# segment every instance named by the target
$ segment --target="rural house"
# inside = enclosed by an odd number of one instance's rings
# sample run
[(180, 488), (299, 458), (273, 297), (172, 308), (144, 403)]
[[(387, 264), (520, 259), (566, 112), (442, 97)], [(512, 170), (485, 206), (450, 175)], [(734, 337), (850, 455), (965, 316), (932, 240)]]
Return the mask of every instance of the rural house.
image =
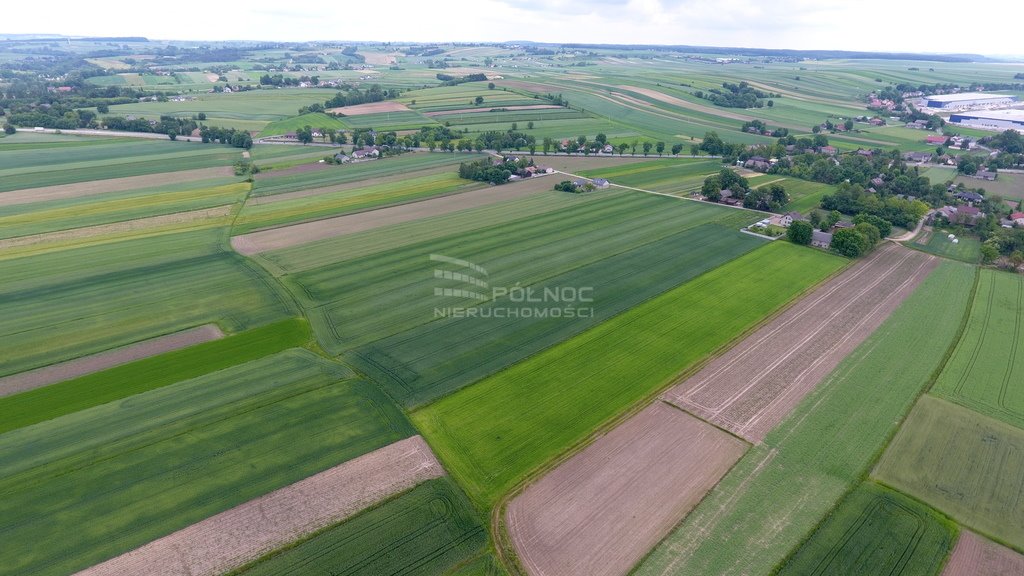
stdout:
[(832, 239), (832, 234), (815, 229), (812, 233), (811, 246), (828, 249), (830, 247)]

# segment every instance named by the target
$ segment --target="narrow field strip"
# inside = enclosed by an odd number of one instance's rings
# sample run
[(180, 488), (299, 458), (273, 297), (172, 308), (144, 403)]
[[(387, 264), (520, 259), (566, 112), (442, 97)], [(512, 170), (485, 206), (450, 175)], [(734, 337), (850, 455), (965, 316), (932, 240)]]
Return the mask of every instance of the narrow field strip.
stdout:
[(216, 207), (129, 220), (113, 223), (5, 239), (0, 240), (0, 250), (9, 250), (40, 245), (91, 239), (103, 236), (152, 230), (169, 227), (186, 225), (225, 218), (230, 214), (233, 207), (231, 204)]
[(374, 229), (381, 227), (488, 205), (505, 200), (519, 198), (550, 189), (554, 184), (553, 180), (546, 178), (537, 178), (514, 184), (491, 187), (358, 213), (266, 230), (232, 237), (231, 243), (235, 250), (244, 255), (250, 255)]
[(963, 530), (947, 564), (941, 576), (1018, 576), (1024, 573), (1024, 555), (986, 539), (968, 530)]
[(0, 397), (7, 396), (96, 372), (138, 360), (225, 337), (218, 326), (210, 324), (197, 327), (146, 340), (130, 345), (33, 370), (0, 378)]
[(80, 572), (81, 576), (118, 576), (126, 574), (145, 574), (149, 576), (215, 576), (249, 563), (270, 552), (344, 519), (393, 495), (409, 489), (426, 480), (443, 476), (444, 471), (421, 436), (413, 436), (374, 451), (216, 515), (127, 553)]
[(0, 193), (0, 207), (55, 200), (74, 198), (112, 192), (118, 192), (173, 183), (179, 183), (233, 176), (232, 167), (213, 167), (190, 170), (127, 177), (50, 186), (37, 188), (23, 189)]
[(509, 533), (521, 562), (530, 575), (578, 574), (608, 576), (625, 574), (686, 515), (743, 454), (747, 446), (744, 442), (670, 405), (657, 401), (547, 474), (512, 501), (507, 510), (506, 519)]
[(938, 263), (938, 259), (888, 243), (866, 260), (860, 262), (808, 295), (791, 308), (689, 379), (666, 392), (663, 399), (727, 429), (751, 442), (759, 442), (854, 349), (872, 333), (927, 276)]

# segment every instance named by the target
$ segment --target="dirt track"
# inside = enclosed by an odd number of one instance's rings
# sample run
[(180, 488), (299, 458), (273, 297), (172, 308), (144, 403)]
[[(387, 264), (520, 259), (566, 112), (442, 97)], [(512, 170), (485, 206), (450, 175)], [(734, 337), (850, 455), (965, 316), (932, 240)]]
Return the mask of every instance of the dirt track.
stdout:
[(487, 205), (552, 189), (557, 181), (551, 176), (543, 176), (507, 185), (495, 186), (363, 212), (245, 234), (231, 238), (231, 245), (239, 254), (250, 255), (270, 251), (390, 225)]
[(657, 401), (557, 467), (513, 500), (507, 510), (508, 531), (528, 574), (549, 576), (583, 574), (594, 576), (625, 574), (690, 511), (744, 453), (746, 446), (742, 441), (667, 404)]
[(838, 363), (875, 330), (938, 264), (937, 258), (887, 242), (876, 252), (804, 297), (791, 308), (688, 379), (664, 393), (663, 399), (753, 442), (760, 442)]
[(1010, 549), (992, 542), (967, 530), (963, 530), (948, 562), (941, 576), (1019, 576), (1024, 573), (1024, 556)]
[(127, 553), (78, 573), (85, 576), (118, 576), (127, 574), (153, 576), (214, 576), (229, 571), (315, 531), (333, 524), (383, 499), (413, 487), (425, 480), (442, 476), (444, 471), (422, 438), (415, 436), (390, 445), (228, 510)]
[(110, 368), (130, 362), (201, 343), (223, 338), (224, 334), (216, 325), (208, 324), (202, 326), (135, 343), (130, 345), (37, 369), (0, 378), (0, 397), (14, 394)]
[(0, 207), (30, 203), (73, 198), (98, 194), (131, 190), (223, 177), (233, 176), (233, 169), (228, 167), (207, 168), (120, 178), (18, 190), (0, 193)]

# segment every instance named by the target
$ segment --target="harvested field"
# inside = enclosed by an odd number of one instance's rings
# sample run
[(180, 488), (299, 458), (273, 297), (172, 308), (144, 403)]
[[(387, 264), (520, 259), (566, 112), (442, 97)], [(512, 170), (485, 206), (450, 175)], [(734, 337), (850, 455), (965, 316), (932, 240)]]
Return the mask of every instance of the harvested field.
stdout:
[(256, 232), (232, 237), (231, 244), (241, 254), (250, 255), (363, 231), (393, 224), (446, 214), (451, 212), (483, 206), (548, 190), (555, 184), (556, 180), (549, 177), (539, 177), (508, 185), (483, 188), (462, 193), (368, 211)]
[(82, 240), (102, 236), (113, 235), (189, 224), (206, 220), (213, 220), (226, 217), (232, 212), (233, 204), (216, 207), (123, 221), (114, 223), (18, 237), (0, 240), (0, 251), (39, 245)]
[(683, 383), (667, 391), (662, 398), (752, 442), (759, 442), (852, 351), (877, 328), (922, 281), (938, 263), (939, 259), (887, 243), (875, 253), (809, 294), (791, 308)]
[(341, 114), (345, 116), (356, 116), (374, 114), (388, 112), (409, 112), (411, 110), (403, 104), (391, 101), (378, 102), (348, 106), (333, 108), (326, 110), (329, 113), (334, 113)]
[(941, 576), (1018, 576), (1024, 573), (1024, 556), (1010, 549), (990, 541), (968, 530), (963, 529), (950, 558)]
[(127, 553), (80, 572), (82, 576), (112, 576), (124, 574), (146, 574), (150, 576), (215, 576), (249, 563), (272, 551), (337, 522), (393, 495), (409, 489), (426, 480), (442, 476), (444, 472), (427, 445), (419, 435), (391, 444), (216, 515)]
[(198, 169), (92, 181), (18, 190), (0, 193), (0, 207), (55, 200), (74, 198), (110, 192), (128, 191), (133, 189), (232, 176), (233, 172), (231, 167), (213, 167)]
[(208, 324), (194, 328), (143, 341), (120, 348), (87, 356), (22, 373), (0, 378), (0, 397), (6, 396), (107, 369), (134, 361), (224, 337), (223, 332), (216, 325)]
[(507, 512), (508, 531), (528, 574), (565, 574), (614, 575), (625, 574), (692, 509), (742, 455), (747, 447), (742, 441), (663, 402), (655, 402), (540, 479), (512, 501)]
[(430, 117), (459, 114), (472, 113), (484, 113), (498, 111), (507, 111), (528, 110), (564, 108), (563, 106), (553, 105), (513, 105), (511, 106), (481, 107), (475, 108), (468, 108), (449, 110), (445, 110), (429, 112), (424, 112), (423, 115)]

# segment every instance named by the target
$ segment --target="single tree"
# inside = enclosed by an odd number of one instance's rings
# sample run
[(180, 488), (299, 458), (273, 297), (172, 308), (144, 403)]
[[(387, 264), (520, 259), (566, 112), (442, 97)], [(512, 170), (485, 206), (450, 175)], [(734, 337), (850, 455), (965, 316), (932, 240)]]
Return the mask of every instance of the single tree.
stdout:
[(653, 144), (652, 143), (648, 141), (644, 141), (642, 147), (644, 156), (647, 156), (650, 152), (653, 146)]
[(791, 224), (787, 231), (787, 237), (792, 243), (803, 245), (810, 245), (813, 235), (813, 227), (809, 222), (797, 220), (791, 223)]
[(672, 155), (677, 156), (680, 154), (683, 148), (683, 144), (679, 143), (676, 143), (672, 145), (671, 151)]
[(656, 143), (655, 148), (659, 156), (662, 156), (666, 146), (665, 142), (661, 141), (660, 141)]

